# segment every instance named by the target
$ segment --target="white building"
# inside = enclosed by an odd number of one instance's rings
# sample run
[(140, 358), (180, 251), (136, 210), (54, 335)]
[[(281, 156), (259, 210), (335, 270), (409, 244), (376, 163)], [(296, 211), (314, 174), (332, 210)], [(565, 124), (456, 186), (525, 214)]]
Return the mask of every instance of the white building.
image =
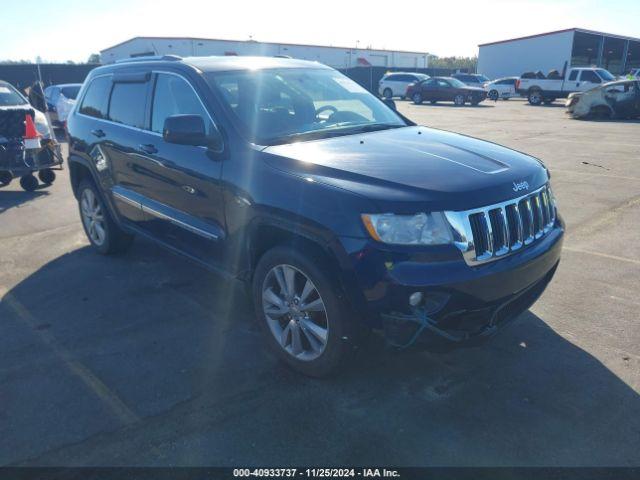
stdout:
[(540, 70), (546, 74), (550, 70), (554, 69), (562, 72), (564, 66), (596, 66), (605, 68), (614, 74), (623, 74), (634, 68), (640, 67), (640, 39), (575, 28), (563, 30), (479, 45), (479, 51), (477, 71), (491, 78), (497, 78), (507, 76), (518, 76), (527, 71), (536, 71)]
[(182, 56), (236, 55), (245, 56), (288, 56), (299, 59), (317, 61), (335, 68), (347, 68), (359, 66), (377, 66), (393, 68), (428, 68), (427, 52), (416, 52), (325, 46), (247, 41), (192, 38), (144, 37), (135, 37), (131, 39), (101, 51), (101, 63), (112, 63), (118, 60), (133, 57), (171, 54)]

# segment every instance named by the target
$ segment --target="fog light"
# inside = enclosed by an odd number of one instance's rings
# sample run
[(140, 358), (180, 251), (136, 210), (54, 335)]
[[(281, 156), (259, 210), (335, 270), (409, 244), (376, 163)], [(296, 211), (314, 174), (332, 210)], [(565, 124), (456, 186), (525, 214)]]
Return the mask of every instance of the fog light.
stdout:
[(409, 297), (409, 303), (412, 307), (416, 307), (422, 302), (423, 298), (423, 293), (421, 292), (413, 292)]

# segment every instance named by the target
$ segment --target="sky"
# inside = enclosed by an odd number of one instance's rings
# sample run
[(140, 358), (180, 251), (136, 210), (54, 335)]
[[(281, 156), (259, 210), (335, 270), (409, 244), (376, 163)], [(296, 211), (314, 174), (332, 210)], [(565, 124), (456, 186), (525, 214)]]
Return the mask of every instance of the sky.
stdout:
[(12, 0), (0, 0), (0, 60), (35, 60), (38, 55), (45, 61), (60, 62), (68, 60), (84, 62), (92, 54), (135, 36), (197, 37), (280, 42), (424, 51), (440, 56), (477, 56), (477, 45), (481, 43), (574, 27), (640, 37), (640, 0), (556, 0), (502, 0), (396, 1), (392, 2), (348, 0), (270, 0), (258, 1), (236, 0), (155, 0), (38, 0), (29, 3)]

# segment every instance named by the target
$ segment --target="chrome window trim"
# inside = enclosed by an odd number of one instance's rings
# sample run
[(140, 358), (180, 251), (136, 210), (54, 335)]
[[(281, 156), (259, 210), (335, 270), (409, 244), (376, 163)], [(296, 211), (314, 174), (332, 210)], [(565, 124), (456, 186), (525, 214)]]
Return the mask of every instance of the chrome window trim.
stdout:
[[(73, 114), (94, 120), (144, 133), (150, 134), (158, 137), (162, 137), (162, 134), (154, 131), (136, 127), (121, 123), (115, 122), (111, 120), (87, 115), (80, 112), (80, 106), (86, 95), (86, 91), (82, 94), (82, 101), (76, 103), (77, 107)], [(178, 73), (164, 70), (151, 70), (151, 73), (162, 74), (167, 74), (177, 76), (183, 79), (189, 86), (191, 88), (210, 121), (216, 129), (218, 128), (217, 124), (206, 107), (204, 103), (194, 87), (185, 76)], [(91, 79), (91, 83), (98, 78), (109, 76), (113, 77), (113, 73), (107, 73), (103, 74), (97, 75)], [(151, 109), (153, 109), (153, 102), (154, 98), (152, 94), (151, 103)], [(206, 149), (206, 146), (198, 146), (198, 148)], [(86, 89), (87, 91), (90, 85), (89, 82)]]
[[(508, 256), (518, 251), (525, 246), (530, 244), (546, 235), (553, 227), (557, 218), (556, 206), (549, 189), (549, 184), (545, 185), (524, 195), (503, 202), (463, 211), (445, 211), (444, 214), (452, 229), (454, 240), (454, 244), (461, 252), (466, 263), (470, 266), (476, 266)], [(491, 210), (499, 210), (501, 218), (505, 221), (503, 229), (507, 229), (507, 234), (503, 237), (507, 247), (501, 245), (495, 248), (490, 215)], [(478, 214), (480, 216), (483, 227), (483, 233), (486, 237), (487, 250), (482, 252), (476, 251), (471, 224), (468, 217)], [(507, 215), (506, 210), (513, 207), (516, 217), (515, 228), (518, 236), (510, 247), (511, 242)], [(538, 210), (541, 225), (541, 229), (535, 229), (533, 207)], [(522, 214), (526, 215), (528, 224), (526, 230), (522, 222)], [(545, 223), (544, 208), (548, 208), (549, 214)], [(523, 213), (520, 206), (522, 201), (527, 211)], [(548, 199), (548, 207), (545, 207), (545, 198)]]

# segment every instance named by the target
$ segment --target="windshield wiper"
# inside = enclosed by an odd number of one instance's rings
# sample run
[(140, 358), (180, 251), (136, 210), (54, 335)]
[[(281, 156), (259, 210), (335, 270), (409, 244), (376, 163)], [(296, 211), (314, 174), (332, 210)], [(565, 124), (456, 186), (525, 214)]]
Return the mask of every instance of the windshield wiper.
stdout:
[(269, 139), (268, 144), (273, 145), (294, 142), (302, 137), (307, 137), (311, 140), (350, 135), (360, 133), (365, 133), (407, 126), (403, 125), (378, 123), (379, 124), (371, 124), (348, 126), (335, 128), (333, 127), (325, 129), (312, 130), (294, 133)]

